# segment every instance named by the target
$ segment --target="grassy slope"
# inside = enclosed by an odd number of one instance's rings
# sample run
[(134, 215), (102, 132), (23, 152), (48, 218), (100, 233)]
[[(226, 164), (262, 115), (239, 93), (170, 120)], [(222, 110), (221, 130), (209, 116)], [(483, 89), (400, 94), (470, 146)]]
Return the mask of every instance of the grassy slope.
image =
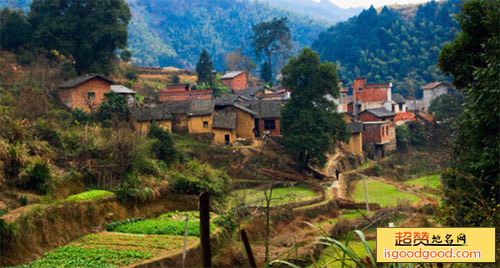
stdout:
[[(415, 202), (419, 200), (417, 196), (397, 190), (396, 187), (383, 182), (371, 180), (367, 180), (366, 185), (368, 196), (368, 202), (374, 202), (379, 203), (382, 207), (389, 206), (396, 206), (400, 202), (405, 200), (411, 202)], [(356, 182), (356, 187), (354, 195), (354, 200), (357, 202), (365, 202), (365, 197), (364, 192), (363, 181)]]
[(406, 185), (416, 185), (430, 188), (436, 190), (438, 189), (441, 183), (440, 180), (440, 174), (433, 174), (435, 175), (426, 176), (410, 180), (405, 182)]

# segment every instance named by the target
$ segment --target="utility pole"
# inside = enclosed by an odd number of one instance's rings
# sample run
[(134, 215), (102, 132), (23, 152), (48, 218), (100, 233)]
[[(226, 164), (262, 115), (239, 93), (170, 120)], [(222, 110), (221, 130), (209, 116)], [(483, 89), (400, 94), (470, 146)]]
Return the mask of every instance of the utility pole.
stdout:
[(363, 179), (364, 190), (366, 205), (367, 215), (368, 217), (370, 213), (369, 209), (369, 205), (368, 201), (367, 192), (365, 178), (364, 176)]
[(209, 212), (210, 208), (210, 194), (205, 192), (200, 195), (199, 200), (200, 222), (200, 236), (202, 251), (202, 267), (207, 268), (212, 267), (211, 262), (211, 256), (210, 233), (210, 216)]

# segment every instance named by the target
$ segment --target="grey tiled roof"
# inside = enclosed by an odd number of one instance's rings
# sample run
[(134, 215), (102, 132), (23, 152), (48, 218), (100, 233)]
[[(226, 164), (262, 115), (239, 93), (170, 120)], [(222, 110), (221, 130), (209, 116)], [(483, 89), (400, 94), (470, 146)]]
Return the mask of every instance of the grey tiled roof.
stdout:
[(252, 102), (251, 107), (251, 109), (257, 112), (257, 117), (260, 118), (279, 118), (280, 116), (282, 101), (280, 100), (259, 100), (261, 101), (256, 101)]
[(135, 119), (136, 120), (140, 122), (145, 121), (157, 121), (168, 120), (172, 118), (172, 114), (169, 112), (167, 107), (163, 104), (158, 106), (152, 107), (131, 107), (130, 106), (129, 111), (131, 114)]
[(234, 93), (238, 95), (245, 96), (254, 97), (258, 92), (263, 91), (263, 87), (259, 86), (261, 87), (249, 87), (245, 89), (241, 90), (238, 90)]
[(222, 79), (230, 79), (235, 77), (244, 72), (242, 71), (230, 71), (232, 72), (228, 72), (221, 77), (219, 78)]
[(391, 111), (386, 110), (388, 109), (382, 108), (374, 108), (370, 109), (367, 109), (362, 112), (368, 112), (376, 116), (377, 117), (387, 117), (396, 116), (394, 115), (396, 114)]
[(348, 126), (351, 130), (351, 133), (358, 133), (362, 132), (363, 128), (363, 123), (361, 122), (352, 122), (348, 124)]
[(124, 86), (120, 85), (111, 85), (111, 91), (112, 91), (119, 94), (135, 94), (138, 93)]
[(193, 101), (192, 99), (187, 113), (188, 116), (199, 116), (212, 114), (214, 110), (215, 101), (212, 99), (194, 99)]
[(212, 127), (216, 129), (235, 129), (236, 127), (236, 119), (237, 115), (235, 111), (223, 110), (218, 110), (220, 111), (215, 111), (214, 110)]
[(91, 74), (90, 75), (86, 75), (75, 78), (67, 81), (60, 85), (59, 88), (72, 88), (85, 82), (90, 80), (94, 78), (99, 78), (108, 82), (111, 84), (115, 83), (111, 80), (105, 77), (99, 75)]
[(392, 97), (393, 101), (399, 104), (403, 104), (407, 102), (406, 101), (400, 94), (393, 94)]

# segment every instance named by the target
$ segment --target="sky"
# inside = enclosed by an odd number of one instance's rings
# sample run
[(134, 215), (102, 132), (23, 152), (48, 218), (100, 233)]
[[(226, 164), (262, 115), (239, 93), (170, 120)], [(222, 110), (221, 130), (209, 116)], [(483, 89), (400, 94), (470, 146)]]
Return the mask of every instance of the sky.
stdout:
[[(385, 5), (400, 4), (411, 4), (427, 2), (430, 0), (330, 0), (330, 1), (339, 6), (343, 8), (356, 7), (362, 7), (366, 8), (370, 6), (370, 5), (374, 5), (374, 7), (380, 7)], [(320, 0), (314, 0), (318, 2)]]

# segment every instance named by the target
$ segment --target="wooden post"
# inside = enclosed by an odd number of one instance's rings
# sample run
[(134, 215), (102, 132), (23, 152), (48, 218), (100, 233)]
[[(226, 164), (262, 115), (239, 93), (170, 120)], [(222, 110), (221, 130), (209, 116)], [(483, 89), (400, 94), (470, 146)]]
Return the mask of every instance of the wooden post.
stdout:
[(248, 239), (245, 229), (242, 229), (241, 232), (242, 241), (243, 241), (247, 255), (250, 265), (252, 268), (256, 268), (257, 267), (251, 248), (251, 246)]
[(367, 193), (365, 178), (364, 176), (363, 178), (363, 182), (364, 188), (365, 197), (366, 205), (367, 215), (368, 217), (370, 213), (368, 200)]
[(207, 268), (211, 268), (211, 257), (210, 234), (210, 216), (209, 212), (210, 206), (210, 194), (205, 192), (200, 195), (199, 201), (200, 221), (200, 236), (202, 251), (202, 267)]
[(182, 268), (186, 267), (185, 266), (186, 249), (187, 243), (188, 226), (188, 224), (189, 216), (186, 216), (185, 233), (184, 239), (184, 243), (182, 259)]

